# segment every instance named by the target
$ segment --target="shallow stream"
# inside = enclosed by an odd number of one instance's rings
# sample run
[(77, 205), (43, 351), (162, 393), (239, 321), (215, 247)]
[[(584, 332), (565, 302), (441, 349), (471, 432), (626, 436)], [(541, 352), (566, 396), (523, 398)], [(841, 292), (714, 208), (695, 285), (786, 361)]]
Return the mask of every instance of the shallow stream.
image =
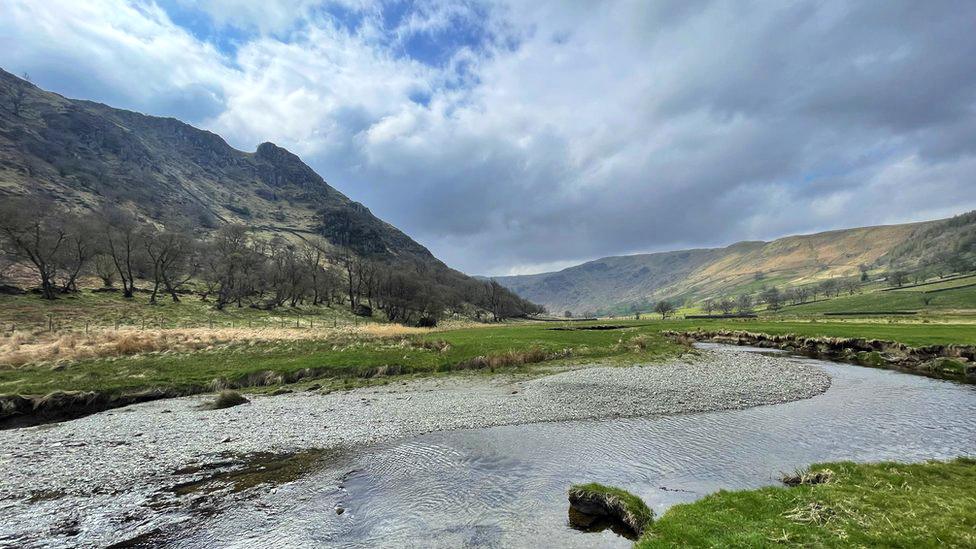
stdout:
[(364, 449), (336, 467), (313, 474), (218, 515), (181, 534), (174, 542), (177, 547), (225, 546), (436, 547), (629, 547), (631, 542), (608, 531), (584, 534), (568, 526), (566, 491), (572, 483), (593, 481), (622, 487), (642, 497), (659, 515), (674, 504), (692, 501), (719, 489), (752, 488), (776, 483), (780, 474), (816, 462), (839, 460), (871, 461), (884, 460), (913, 461), (976, 454), (976, 386), (850, 365), (813, 360), (833, 378), (828, 392), (808, 400), (743, 410), (649, 418), (534, 424), (436, 433)]

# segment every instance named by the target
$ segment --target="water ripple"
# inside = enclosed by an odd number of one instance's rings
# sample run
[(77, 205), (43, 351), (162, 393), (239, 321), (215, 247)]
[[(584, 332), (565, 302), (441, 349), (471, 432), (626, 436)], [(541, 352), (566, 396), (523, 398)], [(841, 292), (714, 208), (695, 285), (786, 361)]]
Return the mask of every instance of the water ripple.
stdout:
[[(780, 473), (818, 461), (843, 460), (918, 460), (976, 454), (976, 422), (965, 420), (976, 416), (976, 389), (972, 387), (893, 372), (818, 362), (834, 379), (827, 393), (808, 400), (745, 410), (664, 417), (539, 424), (437, 433), (368, 449), (339, 470), (325, 471), (284, 487), (256, 504), (224, 513), (177, 542), (176, 546), (230, 546), (269, 547), (322, 545), (344, 547), (560, 546), (565, 547), (628, 547), (630, 543), (609, 533), (583, 534), (567, 526), (565, 492), (573, 482), (596, 481), (624, 487), (643, 497), (659, 514), (671, 505), (690, 501), (721, 488), (751, 488), (773, 483)], [(334, 512), (336, 504), (347, 509), (341, 516)], [(241, 532), (251, 532), (244, 541)]]

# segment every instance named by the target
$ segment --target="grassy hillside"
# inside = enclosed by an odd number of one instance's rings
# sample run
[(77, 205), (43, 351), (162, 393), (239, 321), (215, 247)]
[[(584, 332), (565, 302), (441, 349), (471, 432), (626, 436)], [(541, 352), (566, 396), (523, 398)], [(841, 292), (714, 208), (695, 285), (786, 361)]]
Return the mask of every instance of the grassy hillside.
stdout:
[(976, 215), (966, 214), (951, 219), (909, 224), (858, 228), (782, 238), (769, 242), (744, 242), (720, 249), (691, 250), (604, 258), (557, 272), (497, 278), (499, 282), (525, 297), (546, 306), (555, 313), (569, 310), (579, 314), (624, 314), (631, 311), (649, 311), (654, 302), (665, 299), (693, 306), (706, 298), (735, 297), (744, 294), (755, 295), (767, 288), (813, 287), (825, 281), (858, 280), (865, 268), (870, 275), (860, 291), (885, 285), (872, 282), (900, 270), (911, 273), (924, 272), (926, 276), (942, 276), (955, 271), (971, 269), (976, 257)]
[(640, 303), (660, 289), (674, 284), (686, 278), (692, 273), (717, 260), (723, 250), (688, 250), (638, 256), (610, 257), (566, 269), (557, 273), (504, 277), (496, 277), (497, 281), (526, 299), (545, 305), (551, 312), (558, 313), (569, 310), (579, 313), (601, 309), (604, 303), (613, 302)]
[(935, 314), (956, 311), (976, 311), (976, 286), (967, 288), (954, 288), (932, 293), (923, 293), (922, 288), (883, 292), (879, 291), (850, 296), (841, 296), (831, 299), (784, 308), (776, 314), (782, 316), (806, 316), (827, 313), (841, 313), (848, 312), (857, 313), (903, 311), (929, 312)]
[(578, 313), (586, 311), (623, 313), (634, 305), (647, 311), (649, 303), (665, 298), (687, 302), (697, 301), (703, 298), (756, 292), (765, 287), (811, 284), (830, 278), (857, 276), (860, 271), (859, 266), (875, 264), (925, 223), (864, 228), (788, 237), (770, 242), (744, 242), (720, 249), (696, 250), (604, 258), (554, 273), (496, 278), (499, 282), (525, 297), (547, 306), (552, 311), (571, 310)]

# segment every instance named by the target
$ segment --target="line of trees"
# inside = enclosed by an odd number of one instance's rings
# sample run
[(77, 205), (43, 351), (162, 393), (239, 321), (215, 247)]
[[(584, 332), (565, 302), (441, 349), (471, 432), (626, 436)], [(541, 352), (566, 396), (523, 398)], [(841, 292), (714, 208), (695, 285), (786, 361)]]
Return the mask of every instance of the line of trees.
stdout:
[[(139, 221), (132, 213), (118, 208), (107, 208), (84, 214), (72, 214), (51, 203), (12, 198), (0, 205), (0, 249), (9, 260), (32, 268), (40, 283), (40, 294), (47, 299), (56, 299), (58, 295), (78, 291), (78, 277), (89, 274), (99, 277), (104, 287), (118, 290), (128, 299), (138, 291), (148, 292), (151, 305), (167, 296), (175, 303), (193, 287), (200, 297), (220, 309), (230, 306), (270, 309), (285, 306), (314, 305), (347, 305), (354, 313), (369, 316), (378, 308), (393, 322), (433, 324), (445, 314), (466, 315), (494, 321), (540, 313), (542, 308), (518, 297), (493, 280), (482, 282), (421, 261), (388, 262), (367, 259), (343, 249), (335, 249), (322, 240), (310, 236), (298, 245), (278, 236), (268, 239), (257, 237), (244, 226), (228, 224), (214, 231), (208, 240), (181, 226), (165, 228)], [(137, 290), (137, 281), (148, 281), (150, 287)]]

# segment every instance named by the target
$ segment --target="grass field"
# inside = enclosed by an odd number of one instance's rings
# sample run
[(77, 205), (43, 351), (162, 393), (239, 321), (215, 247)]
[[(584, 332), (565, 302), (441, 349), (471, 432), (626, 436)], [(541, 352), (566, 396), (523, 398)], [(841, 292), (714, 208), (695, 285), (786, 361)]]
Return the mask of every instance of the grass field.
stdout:
[[(962, 288), (928, 294), (921, 293), (923, 289), (933, 289), (937, 286), (923, 286), (909, 290), (902, 290), (883, 292), (873, 292), (848, 296), (843, 296), (828, 300), (794, 306), (784, 307), (776, 316), (809, 316), (832, 312), (873, 312), (896, 311), (919, 311), (937, 314), (949, 310), (976, 310), (976, 287)], [(930, 300), (927, 304), (926, 299)]]
[(937, 344), (976, 344), (976, 324), (959, 322), (929, 323), (900, 319), (896, 322), (856, 320), (779, 321), (775, 320), (759, 319), (757, 320), (675, 320), (657, 323), (673, 330), (691, 330), (698, 328), (709, 330), (721, 329), (742, 330), (772, 334), (784, 334), (791, 333), (804, 336), (849, 337), (887, 340), (900, 342), (913, 346)]
[(909, 549), (931, 547), (975, 547), (976, 540), (976, 459), (959, 459), (951, 462), (854, 464), (847, 462), (815, 465), (811, 470), (831, 472), (829, 482), (788, 488), (773, 487), (746, 491), (721, 491), (693, 503), (673, 507), (651, 525), (636, 546), (642, 549), (673, 547), (893, 547)]
[(234, 380), (265, 371), (290, 373), (309, 368), (319, 370), (322, 377), (358, 377), (368, 371), (385, 367), (406, 373), (419, 373), (463, 369), (468, 362), (484, 356), (484, 361), (473, 365), (480, 368), (503, 367), (556, 359), (580, 361), (624, 360), (634, 362), (648, 362), (679, 354), (683, 348), (666, 340), (656, 327), (631, 327), (624, 330), (552, 330), (553, 325), (538, 323), (516, 324), (431, 332), (420, 335), (372, 336), (367, 333), (323, 333), (316, 339), (229, 342), (225, 345), (179, 353), (163, 351), (127, 356), (84, 360), (54, 368), (47, 362), (0, 370), (0, 393), (41, 394), (57, 390), (94, 390), (112, 392), (132, 391), (156, 387), (184, 389), (205, 385), (218, 378)]
[(903, 288), (889, 291), (908, 292), (926, 292), (936, 290), (940, 290), (948, 288), (955, 288), (976, 283), (976, 274), (969, 276), (956, 276), (943, 281), (935, 280), (931, 280), (920, 284), (907, 286)]
[[(803, 320), (769, 317), (753, 320), (645, 320), (622, 319), (583, 323), (547, 323), (519, 322), (501, 325), (466, 324), (430, 331), (356, 319), (343, 307), (313, 307), (273, 311), (232, 307), (220, 312), (191, 295), (182, 302), (149, 306), (144, 294), (128, 301), (115, 294), (82, 293), (49, 302), (32, 295), (0, 298), (0, 394), (43, 394), (58, 390), (89, 390), (127, 392), (153, 388), (184, 390), (209, 386), (215, 380), (238, 381), (261, 372), (291, 373), (311, 368), (324, 379), (345, 380), (361, 377), (381, 368), (400, 373), (426, 373), (474, 367), (522, 365), (544, 361), (581, 362), (606, 361), (647, 362), (679, 354), (683, 349), (660, 335), (661, 330), (722, 329), (814, 336), (859, 337), (898, 341), (911, 345), (944, 344), (976, 344), (976, 325), (944, 316), (921, 319), (818, 319), (812, 314)], [(865, 308), (877, 308), (878, 295), (890, 305), (901, 299), (919, 299), (919, 294), (908, 292), (882, 292), (825, 301), (835, 310), (844, 300), (857, 301)], [(975, 288), (934, 293), (936, 300), (976, 299)], [(578, 327), (609, 323), (623, 328), (612, 330), (552, 330), (557, 327)]]
[[(15, 367), (0, 368), (0, 393), (40, 394), (58, 390), (132, 391), (149, 388), (186, 388), (205, 385), (218, 378), (234, 380), (265, 371), (292, 373), (309, 367), (319, 370), (322, 377), (339, 379), (360, 376), (371, 369), (390, 367), (405, 373), (436, 372), (459, 368), (479, 356), (500, 367), (558, 359), (566, 362), (618, 361), (649, 362), (679, 354), (683, 350), (660, 335), (661, 330), (738, 329), (775, 334), (790, 333), (813, 336), (863, 337), (899, 341), (912, 345), (960, 343), (976, 345), (976, 325), (860, 322), (695, 321), (681, 320), (655, 321), (616, 321), (622, 330), (553, 330), (559, 323), (523, 323), (432, 331), (412, 330), (405, 332), (325, 332), (313, 333), (294, 331), (301, 337), (289, 338), (288, 330), (253, 339), (232, 337), (182, 352), (171, 350), (142, 352), (136, 347), (136, 354), (74, 361), (59, 367), (47, 361)], [(600, 323), (571, 324), (573, 328)], [(215, 329), (215, 338), (227, 332)]]

